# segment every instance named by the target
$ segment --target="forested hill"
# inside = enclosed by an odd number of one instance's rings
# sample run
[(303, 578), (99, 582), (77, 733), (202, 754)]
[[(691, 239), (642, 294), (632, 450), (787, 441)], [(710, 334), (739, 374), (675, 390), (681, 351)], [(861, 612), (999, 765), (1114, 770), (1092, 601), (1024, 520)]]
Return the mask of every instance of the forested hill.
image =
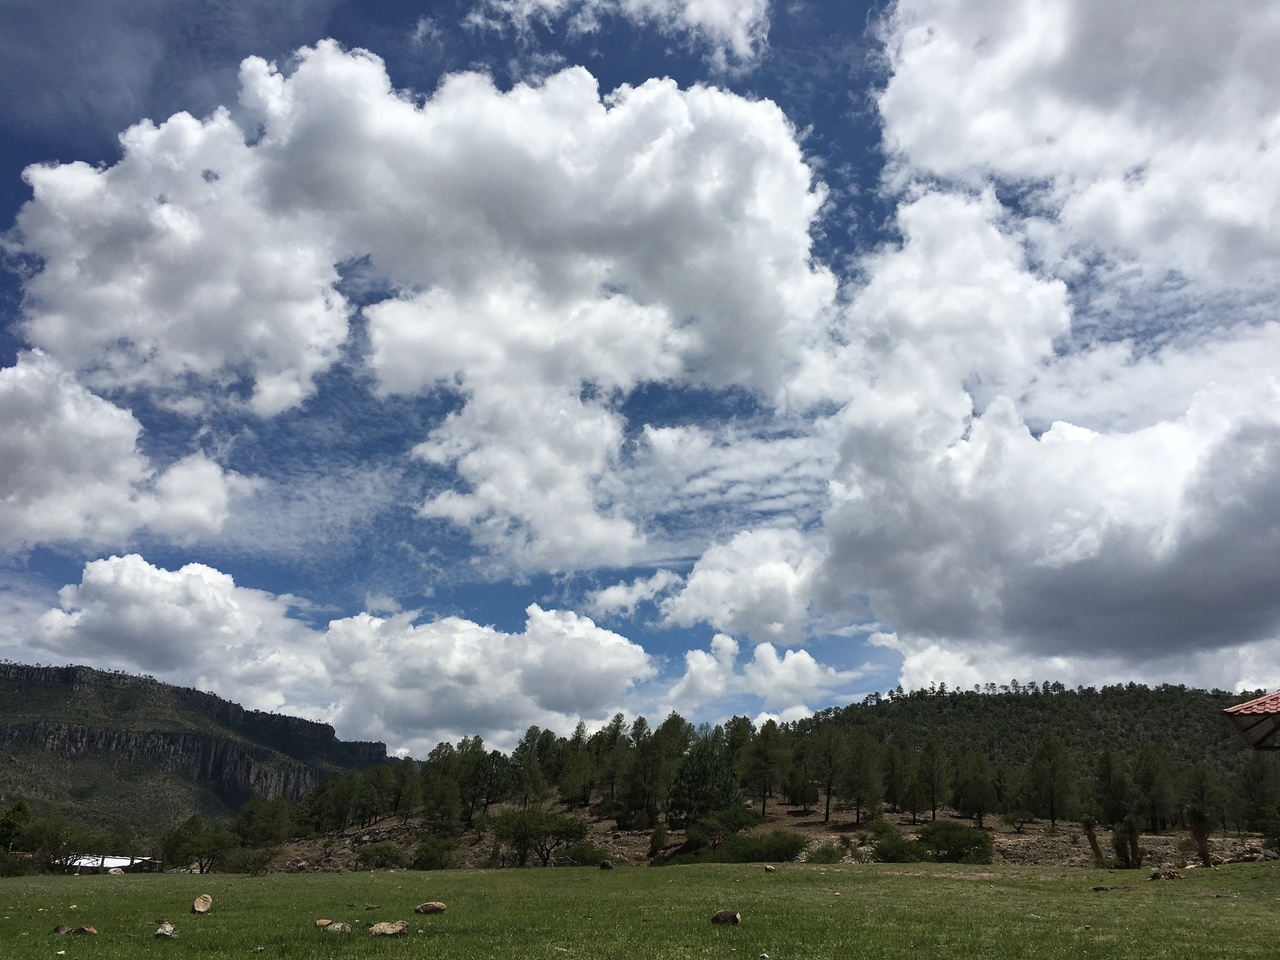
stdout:
[(1058, 683), (1020, 685), (1016, 681), (1003, 686), (988, 685), (984, 691), (948, 691), (946, 687), (870, 696), (860, 703), (824, 711), (795, 725), (800, 736), (824, 723), (865, 727), (876, 741), (918, 745), (933, 737), (948, 754), (957, 755), (976, 749), (994, 763), (1018, 766), (1028, 761), (1046, 734), (1053, 733), (1080, 759), (1099, 756), (1105, 751), (1127, 758), (1135, 757), (1144, 747), (1159, 746), (1175, 764), (1205, 762), (1235, 770), (1250, 753), (1222, 712), (1228, 707), (1265, 694), (1263, 690), (1239, 694), (1166, 685), (1152, 688), (1139, 684), (1069, 689)]
[(932, 817), (946, 807), (983, 825), (988, 817), (1005, 816), (1017, 825), (1034, 816), (1051, 821), (1084, 815), (1108, 826), (1133, 817), (1133, 829), (1165, 830), (1193, 807), (1217, 823), (1252, 830), (1280, 820), (1280, 767), (1275, 758), (1249, 750), (1222, 711), (1255, 695), (1136, 684), (1070, 691), (1060, 684), (1019, 685), (978, 691), (925, 690), (876, 696), (790, 724), (733, 717), (720, 725), (696, 727), (675, 712), (662, 719), (616, 717), (596, 731), (529, 728), (510, 754), (488, 749), (478, 736), (439, 745), (424, 759), (325, 780), (291, 812), (294, 826), (323, 831), (372, 822), (393, 811), (408, 816), (420, 810), (428, 832), (447, 845), (496, 804), (527, 810), (556, 802), (627, 829), (694, 828), (700, 823), (735, 821), (745, 804), (759, 812), (817, 805), (825, 819), (860, 822), (884, 809)]
[(82, 666), (46, 667), (0, 663), (0, 802), (21, 798), (29, 804), (102, 823), (121, 817), (145, 831), (158, 831), (196, 811), (216, 815), (231, 813), (251, 796), (299, 798), (313, 788), (321, 777), (348, 769), (362, 769), (387, 761), (384, 743), (340, 742), (330, 725), (246, 709), (206, 692), (164, 684), (152, 678), (96, 670)]

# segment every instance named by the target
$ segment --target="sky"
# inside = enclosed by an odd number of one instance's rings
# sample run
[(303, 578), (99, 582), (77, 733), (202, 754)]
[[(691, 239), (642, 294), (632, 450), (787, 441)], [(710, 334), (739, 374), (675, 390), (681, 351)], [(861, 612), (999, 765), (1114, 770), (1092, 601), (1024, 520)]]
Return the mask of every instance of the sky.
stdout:
[(411, 756), (471, 734), (506, 749), (532, 724), (566, 734), (614, 715), (792, 720), (888, 689), (1054, 680), (1072, 687), (1133, 681), (1243, 690), (1280, 685), (1280, 8), (1269, 0), (441, 0), (64, 0), (0, 0), (0, 659), (140, 672), (262, 709), (308, 717)]

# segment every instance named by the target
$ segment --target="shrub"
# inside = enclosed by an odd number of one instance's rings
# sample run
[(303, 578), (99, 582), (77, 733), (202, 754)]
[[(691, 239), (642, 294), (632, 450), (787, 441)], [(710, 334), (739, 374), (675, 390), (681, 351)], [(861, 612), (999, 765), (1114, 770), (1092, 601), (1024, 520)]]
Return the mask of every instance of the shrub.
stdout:
[(717, 861), (742, 863), (771, 861), (788, 862), (797, 860), (808, 844), (807, 838), (798, 832), (781, 829), (777, 829), (763, 834), (739, 834), (731, 837), (721, 845), (713, 859)]
[(893, 863), (906, 863), (923, 861), (927, 856), (927, 849), (917, 841), (908, 839), (896, 826), (886, 821), (877, 821), (884, 825), (877, 830), (878, 838), (874, 844), (873, 859), (878, 862)]
[(809, 850), (805, 856), (805, 862), (813, 864), (834, 864), (842, 862), (846, 850), (841, 846), (834, 843), (824, 843)]
[(214, 863), (215, 872), (258, 876), (264, 874), (275, 853), (274, 848), (266, 847), (260, 848), (238, 847), (227, 851)]
[(992, 838), (985, 831), (973, 826), (947, 821), (935, 821), (921, 828), (918, 842), (927, 850), (929, 858), (937, 862), (950, 862), (976, 864), (988, 864), (992, 862), (994, 848)]
[(881, 817), (865, 822), (862, 832), (859, 832), (859, 839), (863, 841), (863, 833), (867, 834), (871, 840), (877, 840), (887, 835), (900, 835), (901, 832), (897, 826), (890, 821)]
[(661, 853), (665, 848), (669, 839), (669, 832), (666, 825), (660, 823), (654, 829), (650, 838), (649, 851), (648, 855), (651, 859)]
[(572, 865), (585, 866), (598, 866), (605, 860), (609, 859), (609, 853), (588, 840), (583, 840), (565, 848), (560, 859), (567, 861)]
[(418, 870), (434, 870), (453, 869), (458, 865), (452, 846), (444, 839), (434, 836), (423, 837), (418, 845), (411, 866)]
[(887, 835), (877, 842), (874, 849), (874, 858), (876, 862), (891, 863), (906, 863), (923, 861), (927, 855), (927, 850), (917, 841), (906, 838), (902, 833), (895, 835)]
[(32, 861), (5, 851), (0, 851), (0, 877), (13, 877), (25, 875), (34, 872), (34, 865)]
[[(699, 863), (733, 863), (788, 862), (797, 860), (804, 851), (808, 841), (805, 835), (793, 831), (778, 829), (765, 834), (731, 836), (715, 848), (703, 847), (678, 854), (665, 862), (672, 865)], [(688, 851), (691, 847), (687, 843), (683, 850)]]
[(382, 869), (394, 867), (406, 867), (407, 859), (404, 853), (394, 844), (387, 842), (382, 842), (368, 845), (360, 849), (357, 855), (357, 860), (361, 869)]

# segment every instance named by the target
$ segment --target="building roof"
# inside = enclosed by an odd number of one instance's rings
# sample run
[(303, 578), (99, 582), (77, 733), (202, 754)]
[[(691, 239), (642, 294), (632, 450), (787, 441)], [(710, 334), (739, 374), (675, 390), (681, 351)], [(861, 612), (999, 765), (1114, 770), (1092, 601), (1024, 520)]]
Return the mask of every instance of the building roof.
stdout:
[(1228, 708), (1224, 711), (1238, 732), (1254, 749), (1263, 750), (1280, 749), (1280, 691)]
[(125, 857), (91, 855), (79, 857), (69, 862), (69, 866), (77, 868), (99, 868), (104, 869), (125, 868), (138, 863), (147, 862), (151, 858), (135, 857)]

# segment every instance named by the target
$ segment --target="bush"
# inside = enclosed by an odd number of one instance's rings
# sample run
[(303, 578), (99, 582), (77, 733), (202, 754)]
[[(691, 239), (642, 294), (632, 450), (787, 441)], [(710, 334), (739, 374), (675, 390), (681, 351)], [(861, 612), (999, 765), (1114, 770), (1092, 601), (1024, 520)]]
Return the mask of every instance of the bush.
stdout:
[[(703, 847), (679, 854), (665, 862), (672, 865), (699, 863), (734, 863), (789, 862), (797, 860), (804, 851), (808, 841), (805, 835), (793, 831), (778, 829), (765, 834), (731, 836), (715, 848)], [(688, 851), (691, 845), (687, 844), (683, 849)]]
[(357, 855), (357, 860), (361, 869), (383, 869), (395, 867), (406, 867), (407, 859), (404, 853), (395, 844), (387, 842), (381, 842), (366, 846), (360, 849)]
[(270, 847), (255, 848), (239, 847), (227, 851), (213, 864), (214, 872), (233, 874), (245, 874), (256, 876), (264, 874), (275, 853), (275, 849)]
[(452, 869), (457, 867), (457, 861), (452, 846), (444, 839), (434, 836), (429, 836), (422, 839), (417, 846), (411, 866), (418, 870), (435, 870)]
[(807, 838), (798, 832), (781, 829), (777, 829), (764, 834), (740, 834), (732, 836), (716, 851), (714, 861), (744, 863), (774, 861), (779, 862), (788, 862), (797, 860), (808, 844)]
[(947, 821), (936, 821), (923, 826), (919, 833), (919, 842), (927, 851), (929, 858), (936, 862), (949, 862), (975, 864), (988, 864), (992, 862), (994, 847), (992, 839), (985, 831), (973, 826)]
[(872, 840), (877, 840), (887, 835), (898, 835), (902, 834), (897, 826), (890, 821), (880, 816), (865, 823), (862, 830), (858, 833), (861, 840), (865, 832)]
[(893, 834), (885, 834), (874, 846), (874, 860), (883, 863), (906, 863), (919, 862), (926, 859), (928, 852), (924, 846), (918, 841), (909, 839), (900, 832)]
[(584, 839), (564, 849), (560, 859), (567, 861), (572, 865), (583, 866), (593, 866), (598, 867), (601, 863), (609, 858), (609, 852)]
[(805, 857), (805, 862), (813, 864), (835, 864), (843, 861), (845, 854), (845, 849), (841, 846), (834, 843), (824, 843), (808, 851)]
[(34, 862), (21, 856), (0, 850), (0, 877), (13, 877), (25, 875), (34, 872)]
[(924, 846), (917, 841), (908, 839), (897, 826), (886, 820), (873, 821), (878, 825), (874, 831), (876, 835), (872, 855), (875, 862), (894, 863), (906, 863), (924, 861), (928, 854)]
[(669, 832), (666, 825), (660, 823), (654, 829), (651, 835), (648, 854), (651, 859), (661, 853), (665, 848), (669, 839)]

